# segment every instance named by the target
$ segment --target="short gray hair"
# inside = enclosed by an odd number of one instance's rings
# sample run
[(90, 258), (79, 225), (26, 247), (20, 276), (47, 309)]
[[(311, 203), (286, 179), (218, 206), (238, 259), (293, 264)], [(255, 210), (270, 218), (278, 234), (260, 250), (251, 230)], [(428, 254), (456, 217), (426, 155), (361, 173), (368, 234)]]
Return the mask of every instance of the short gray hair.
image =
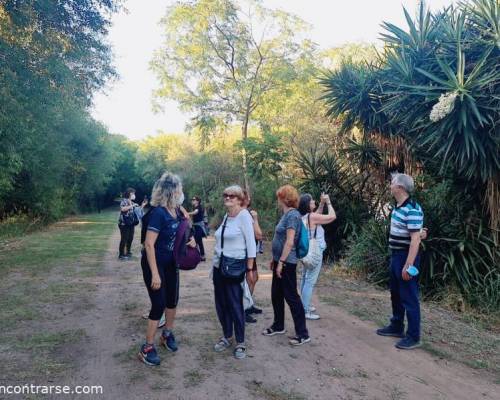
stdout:
[(413, 193), (415, 186), (413, 178), (409, 175), (401, 173), (393, 173), (391, 183), (400, 186), (409, 194)]
[(243, 189), (238, 185), (232, 185), (228, 187), (227, 186), (224, 190), (224, 193), (227, 193), (232, 194), (238, 197), (240, 199), (238, 200), (244, 201), (245, 199), (245, 195)]
[(173, 208), (177, 206), (177, 200), (176, 196), (179, 189), (182, 185), (181, 179), (176, 175), (169, 172), (165, 172), (155, 183), (152, 191), (150, 204), (155, 207), (160, 206), (164, 207)]

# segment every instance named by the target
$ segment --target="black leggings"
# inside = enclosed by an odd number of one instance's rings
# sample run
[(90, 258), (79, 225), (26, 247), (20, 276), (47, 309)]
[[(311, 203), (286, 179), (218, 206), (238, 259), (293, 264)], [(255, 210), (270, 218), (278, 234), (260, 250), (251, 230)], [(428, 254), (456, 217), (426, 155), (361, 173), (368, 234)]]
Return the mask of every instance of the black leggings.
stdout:
[(179, 270), (174, 261), (172, 254), (164, 255), (156, 253), (156, 260), (161, 281), (161, 287), (157, 290), (153, 290), (151, 287), (152, 275), (145, 251), (142, 252), (141, 263), (144, 281), (151, 301), (151, 309), (149, 315), (149, 319), (155, 321), (160, 320), (162, 315), (166, 309), (176, 309), (179, 297)]
[(205, 253), (203, 241), (204, 233), (203, 228), (197, 225), (195, 225), (194, 228), (194, 234), (195, 240), (198, 246), (200, 251), (200, 254), (203, 258), (205, 255)]
[[(131, 251), (131, 247), (134, 236), (135, 226), (133, 225), (119, 225), (120, 232), (121, 236), (121, 238), (119, 246), (119, 256), (123, 256), (130, 253)], [(127, 250), (127, 252), (125, 252), (125, 247)]]

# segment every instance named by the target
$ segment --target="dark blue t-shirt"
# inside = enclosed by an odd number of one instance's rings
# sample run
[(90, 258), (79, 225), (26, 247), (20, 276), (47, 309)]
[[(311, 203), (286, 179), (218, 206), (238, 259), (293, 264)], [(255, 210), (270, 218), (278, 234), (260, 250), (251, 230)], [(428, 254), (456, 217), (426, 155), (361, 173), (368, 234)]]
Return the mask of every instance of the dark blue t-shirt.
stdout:
[(158, 254), (167, 255), (173, 254), (175, 238), (180, 222), (179, 215), (176, 220), (172, 216), (164, 207), (157, 207), (151, 211), (151, 215), (149, 218), (147, 230), (153, 231), (158, 233), (158, 237), (155, 244), (155, 249)]

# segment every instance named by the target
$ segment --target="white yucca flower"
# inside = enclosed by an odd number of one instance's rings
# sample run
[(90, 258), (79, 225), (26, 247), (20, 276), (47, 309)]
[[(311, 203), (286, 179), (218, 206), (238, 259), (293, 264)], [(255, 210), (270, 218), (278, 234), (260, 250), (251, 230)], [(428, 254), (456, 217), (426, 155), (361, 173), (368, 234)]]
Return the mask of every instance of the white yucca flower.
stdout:
[(430, 114), (430, 119), (432, 122), (436, 122), (442, 119), (452, 112), (455, 102), (457, 96), (457, 92), (449, 92), (451, 93), (442, 94), (439, 99), (439, 100), (433, 107)]

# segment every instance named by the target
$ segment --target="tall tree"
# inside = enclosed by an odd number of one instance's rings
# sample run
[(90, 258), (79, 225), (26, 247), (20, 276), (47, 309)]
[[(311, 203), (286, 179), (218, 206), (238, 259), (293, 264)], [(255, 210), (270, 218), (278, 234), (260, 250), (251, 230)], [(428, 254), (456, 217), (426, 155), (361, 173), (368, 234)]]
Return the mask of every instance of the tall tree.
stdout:
[[(243, 141), (247, 139), (249, 126), (254, 112), (260, 105), (265, 94), (274, 91), (285, 91), (287, 85), (295, 76), (294, 63), (306, 49), (312, 47), (311, 43), (301, 41), (299, 34), (308, 27), (299, 17), (284, 12), (264, 8), (259, 1), (252, 0), (244, 2), (229, 0), (198, 0), (178, 2), (168, 10), (167, 16), (163, 20), (165, 35), (164, 45), (156, 54), (151, 66), (159, 77), (161, 85), (155, 94), (157, 100), (168, 98), (179, 102), (183, 110), (194, 114), (193, 125), (199, 127), (205, 134), (221, 124), (240, 123)], [(246, 154), (243, 149), (244, 185), (248, 187)]]

